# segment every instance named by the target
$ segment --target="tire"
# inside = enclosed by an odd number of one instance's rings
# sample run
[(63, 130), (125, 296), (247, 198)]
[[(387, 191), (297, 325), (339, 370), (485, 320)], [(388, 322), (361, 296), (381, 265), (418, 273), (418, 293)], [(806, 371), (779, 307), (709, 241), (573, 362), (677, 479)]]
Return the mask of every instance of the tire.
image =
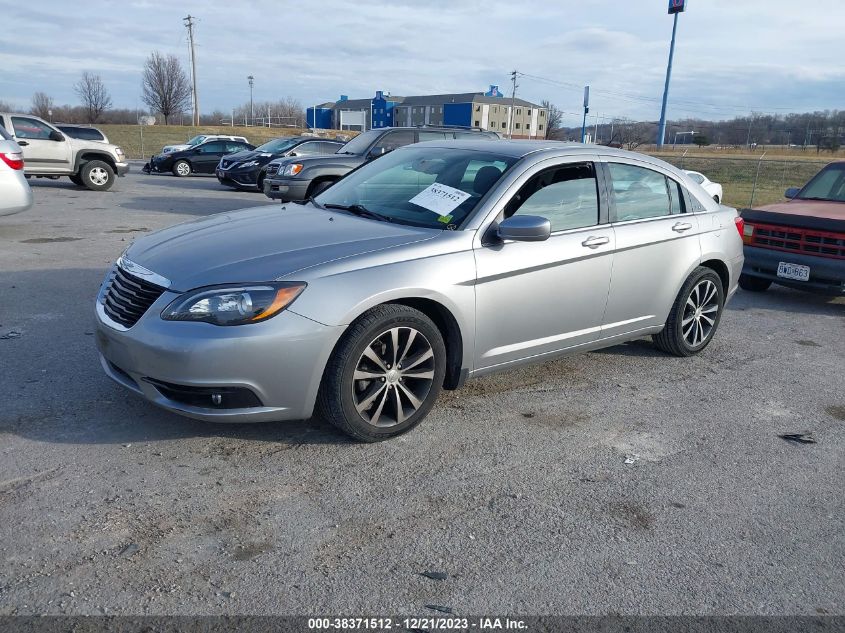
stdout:
[(315, 196), (329, 188), (336, 181), (332, 180), (324, 180), (314, 184), (309, 188), (308, 193), (308, 197)]
[(189, 162), (185, 160), (177, 160), (172, 167), (172, 172), (174, 176), (181, 177), (185, 177), (190, 176), (192, 172), (192, 168)]
[(266, 173), (262, 171), (257, 177), (256, 184), (257, 190), (259, 193), (263, 193), (263, 186)]
[(754, 292), (762, 292), (767, 290), (771, 285), (773, 281), (766, 279), (745, 274), (741, 274), (738, 281), (740, 288), (747, 291)]
[(115, 173), (111, 166), (102, 161), (94, 160), (84, 163), (81, 168), (79, 175), (82, 185), (93, 191), (107, 191), (112, 187), (116, 179)]
[(69, 176), (69, 178), (73, 184), (74, 184), (81, 187), (85, 186), (82, 180), (80, 175), (76, 174), (78, 175), (73, 175)]
[(662, 351), (680, 357), (687, 357), (699, 353), (709, 345), (717, 330), (724, 307), (724, 291), (720, 277), (711, 268), (697, 267), (688, 278), (682, 287), (673, 305), (663, 330), (652, 337), (655, 344)]
[[(377, 442), (405, 433), (422, 421), (432, 408), (442, 388), (446, 365), (446, 351), (442, 335), (434, 323), (422, 312), (400, 304), (384, 304), (373, 308), (362, 315), (351, 324), (338, 343), (326, 367), (318, 396), (316, 410), (317, 415), (352, 437), (363, 442)], [(402, 362), (392, 362), (393, 357), (398, 361), (413, 359), (401, 370)]]

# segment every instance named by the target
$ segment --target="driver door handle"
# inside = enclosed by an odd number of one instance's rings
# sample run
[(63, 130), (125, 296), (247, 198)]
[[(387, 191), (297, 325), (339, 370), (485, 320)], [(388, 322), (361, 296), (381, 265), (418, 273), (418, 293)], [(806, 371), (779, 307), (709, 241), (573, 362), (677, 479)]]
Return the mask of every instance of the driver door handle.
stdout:
[(606, 236), (599, 237), (591, 236), (582, 242), (582, 246), (589, 248), (595, 249), (599, 246), (609, 243), (610, 238)]
[(672, 230), (676, 232), (681, 233), (688, 230), (692, 228), (692, 224), (684, 222), (677, 222), (672, 226)]
[(27, 146), (30, 144), (26, 141), (20, 140), (16, 143), (20, 146)]

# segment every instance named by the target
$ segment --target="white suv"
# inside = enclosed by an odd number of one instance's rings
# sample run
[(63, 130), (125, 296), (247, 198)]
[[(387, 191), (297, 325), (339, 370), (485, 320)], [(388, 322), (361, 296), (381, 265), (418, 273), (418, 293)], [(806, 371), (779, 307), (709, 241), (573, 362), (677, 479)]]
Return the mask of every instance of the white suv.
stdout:
[(129, 170), (129, 165), (121, 148), (112, 144), (69, 137), (41, 118), (32, 115), (0, 112), (0, 124), (22, 149), (25, 165), (24, 172), (27, 176), (52, 177), (67, 176), (76, 184), (98, 192), (110, 189), (118, 176), (124, 176)]

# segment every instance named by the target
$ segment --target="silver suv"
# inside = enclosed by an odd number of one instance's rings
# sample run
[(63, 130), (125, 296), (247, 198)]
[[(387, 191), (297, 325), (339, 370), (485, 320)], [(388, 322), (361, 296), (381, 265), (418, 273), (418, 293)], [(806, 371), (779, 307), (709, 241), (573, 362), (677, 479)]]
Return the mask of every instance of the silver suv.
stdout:
[(71, 138), (43, 119), (29, 114), (0, 113), (0, 124), (12, 137), (22, 149), (25, 162), (25, 175), (56, 178), (67, 175), (75, 184), (97, 191), (106, 191), (112, 187), (117, 176), (124, 176), (130, 170), (125, 155), (119, 146), (103, 142)]

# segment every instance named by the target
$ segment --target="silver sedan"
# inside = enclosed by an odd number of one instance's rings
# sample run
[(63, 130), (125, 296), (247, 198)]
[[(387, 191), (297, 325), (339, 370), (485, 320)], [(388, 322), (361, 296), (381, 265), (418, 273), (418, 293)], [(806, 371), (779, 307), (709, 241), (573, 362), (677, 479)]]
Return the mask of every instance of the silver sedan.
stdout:
[(428, 414), (442, 389), (459, 389), (465, 379), (650, 335), (659, 349), (677, 356), (691, 356), (705, 349), (716, 333), (726, 300), (734, 293), (742, 266), (742, 222), (734, 209), (719, 206), (677, 168), (647, 156), (607, 148), (550, 142), (444, 141), (400, 148), (359, 169), (307, 203), (265, 206), (210, 217), (165, 229), (135, 242), (109, 271), (96, 301), (98, 346), (104, 371), (118, 383), (170, 411), (209, 421), (266, 421), (309, 418), (315, 413), (361, 441), (379, 441), (410, 430)]
[(23, 211), (31, 207), (33, 203), (33, 198), (31, 190), (24, 174), (24, 160), (21, 148), (0, 125), (0, 216), (9, 215)]

